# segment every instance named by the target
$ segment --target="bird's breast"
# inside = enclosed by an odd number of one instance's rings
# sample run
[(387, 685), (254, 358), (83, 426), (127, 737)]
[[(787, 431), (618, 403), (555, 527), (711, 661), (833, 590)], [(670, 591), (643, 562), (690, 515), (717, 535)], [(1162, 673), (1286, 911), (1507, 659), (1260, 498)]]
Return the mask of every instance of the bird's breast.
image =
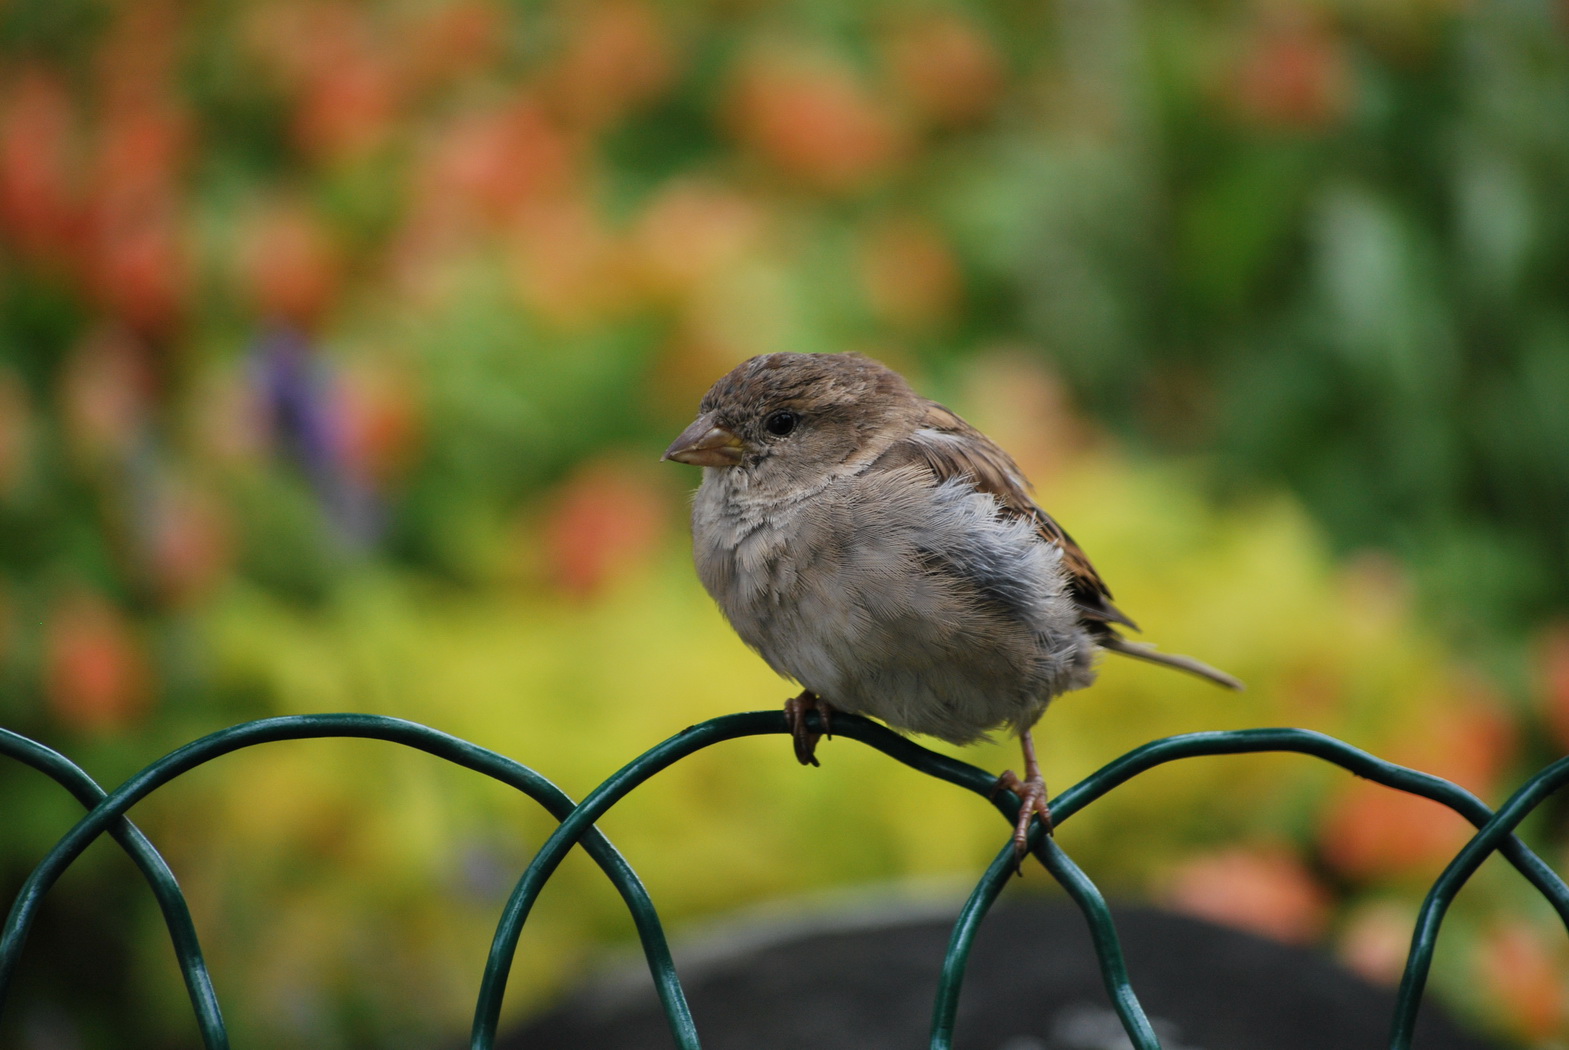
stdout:
[(1001, 723), (1029, 724), (1055, 693), (1084, 683), (1091, 647), (1063, 591), (1056, 549), (1042, 546), (1026, 526), (997, 522), (987, 497), (955, 487), (924, 488), (896, 479), (858, 479), (817, 492), (811, 499), (765, 503), (705, 482), (693, 505), (694, 552), (699, 577), (742, 639), (759, 652), (772, 667), (845, 710), (875, 715), (900, 728), (963, 741)]

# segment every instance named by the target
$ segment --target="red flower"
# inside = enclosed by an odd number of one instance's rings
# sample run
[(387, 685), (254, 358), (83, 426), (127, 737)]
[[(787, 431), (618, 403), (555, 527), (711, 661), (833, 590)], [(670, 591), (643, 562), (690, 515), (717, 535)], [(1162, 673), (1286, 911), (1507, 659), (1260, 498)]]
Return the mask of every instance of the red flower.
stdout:
[(54, 74), (37, 67), (25, 70), (0, 89), (0, 229), (24, 258), (58, 264), (75, 253), (81, 218), (72, 195), (72, 153), (76, 131), (76, 115), (64, 87)]
[(1544, 716), (1557, 744), (1565, 753), (1569, 753), (1569, 622), (1554, 624), (1543, 632), (1538, 644), (1537, 693)]
[(10, 494), (25, 476), (31, 459), (33, 443), (33, 411), (26, 386), (17, 374), (8, 369), (0, 369), (0, 497)]
[(1272, 129), (1324, 130), (1340, 122), (1349, 110), (1353, 93), (1352, 73), (1341, 37), (1331, 27), (1298, 11), (1265, 20), (1254, 28), (1244, 45), (1244, 53), (1226, 81), (1225, 96), (1235, 114), (1245, 122)]
[(110, 217), (96, 229), (88, 279), (96, 298), (110, 312), (137, 333), (154, 339), (169, 335), (183, 316), (188, 285), (188, 254), (172, 199), (139, 214)]

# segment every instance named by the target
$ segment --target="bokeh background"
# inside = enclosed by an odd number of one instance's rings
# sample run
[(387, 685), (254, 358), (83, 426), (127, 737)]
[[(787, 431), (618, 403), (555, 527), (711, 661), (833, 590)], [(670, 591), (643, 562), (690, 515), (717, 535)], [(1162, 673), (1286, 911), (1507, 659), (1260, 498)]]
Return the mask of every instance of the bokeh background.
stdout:
[[(1271, 724), (1303, 725), (1456, 780), (1494, 803), (1569, 742), (1569, 6), (1546, 0), (1241, 0), (1230, 2), (887, 3), (426, 0), (8, 0), (0, 5), (0, 722), (66, 751), (108, 786), (190, 738), (249, 717), (356, 709), (413, 718), (516, 756), (578, 796), (644, 748), (701, 717), (777, 705), (790, 691), (732, 637), (691, 574), (683, 511), (697, 472), (656, 460), (713, 378), (755, 352), (861, 350), (889, 362), (1011, 447), (1151, 639), (1238, 673), (1252, 688), (1236, 697), (1155, 668), (1107, 663), (1099, 686), (1056, 704), (1040, 729), (1049, 779), (1059, 787), (1159, 734)], [(503, 789), (387, 744), (315, 741), (228, 757), (160, 792), (135, 812), (183, 878), (238, 1046), (421, 1048), (465, 1030), (499, 903), (551, 824)], [(1300, 757), (1194, 761), (1144, 777), (1065, 825), (1059, 841), (1108, 889), (1324, 946), (1378, 981), (1398, 974), (1419, 896), (1466, 836), (1459, 820)], [(707, 752), (661, 777), (605, 821), (677, 931), (739, 907), (888, 882), (958, 901), (1008, 832), (987, 808), (842, 740), (823, 745), (823, 769), (799, 769), (780, 738)], [(194, 1028), (155, 908), (123, 857), (101, 844), (62, 881), (30, 946), (0, 1041), (31, 1048), (194, 1046)], [(1436, 994), (1498, 1037), (1539, 1047), (1564, 1039), (1569, 945), (1521, 879), (1492, 861), (1460, 900), (1440, 944)], [(546, 895), (524, 935), (508, 1015), (536, 1008), (632, 926), (590, 866), (572, 861)], [(0, 886), (14, 887), (77, 813), (57, 787), (9, 763), (0, 767)], [(1567, 811), (1551, 806), (1525, 832), (1561, 872), (1569, 859)], [(992, 769), (1015, 761), (1001, 742), (961, 753)], [(1048, 891), (1035, 871), (1015, 891)]]

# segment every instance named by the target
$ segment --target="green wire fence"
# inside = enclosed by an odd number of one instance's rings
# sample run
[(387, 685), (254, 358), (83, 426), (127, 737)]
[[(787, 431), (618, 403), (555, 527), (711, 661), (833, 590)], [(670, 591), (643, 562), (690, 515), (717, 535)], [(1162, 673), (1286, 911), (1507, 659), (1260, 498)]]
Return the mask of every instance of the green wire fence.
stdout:
[[(125, 849), (149, 883), (162, 912), (207, 1050), (227, 1049), (229, 1038), (184, 896), (166, 862), (124, 814), (145, 796), (197, 766), (239, 749), (276, 741), (329, 737), (374, 738), (421, 750), (515, 787), (560, 821), (521, 876), (505, 905), (484, 970), (471, 1033), (472, 1050), (488, 1050), (493, 1044), (509, 972), (522, 929), (539, 893), (573, 845), (581, 845), (620, 892), (631, 914), (674, 1039), (680, 1050), (699, 1050), (699, 1038), (656, 911), (636, 873), (593, 824), (609, 809), (653, 775), (699, 750), (730, 739), (789, 732), (781, 711), (761, 711), (722, 716), (685, 729), (634, 759), (576, 804), (546, 778), (512, 759), (414, 722), (368, 714), (321, 714), (250, 721), (207, 735), (155, 761), (108, 794), (68, 758), (22, 735), (0, 728), (0, 752), (53, 777), (89, 811), (44, 857), (18, 891), (0, 938), (0, 1008), (43, 897), (68, 866), (99, 836), (108, 833)], [(1454, 810), (1479, 829), (1433, 884), (1419, 912), (1396, 1004), (1389, 1045), (1392, 1050), (1408, 1049), (1439, 931), (1449, 904), (1484, 860), (1496, 850), (1549, 900), (1569, 932), (1569, 886), (1513, 833), (1522, 820), (1569, 778), (1569, 758), (1557, 761), (1529, 780), (1495, 812), (1454, 783), (1382, 760), (1330, 736), (1296, 728), (1188, 733), (1155, 741), (1117, 759), (1050, 801), (1054, 822), (1060, 825), (1104, 794), (1151, 768), (1183, 758), (1255, 752), (1295, 752), (1312, 756), (1394, 789), (1430, 798)], [(1130, 983), (1112, 917), (1099, 890), (1036, 821), (1029, 840), (1030, 850), (1071, 896), (1087, 919), (1108, 995), (1137, 1050), (1159, 1050), (1159, 1041)], [(957, 918), (944, 960), (932, 1020), (930, 1048), (949, 1049), (968, 955), (982, 921), (1015, 868), (1011, 838), (983, 874)], [(860, 741), (921, 772), (987, 797), (1012, 826), (1019, 803), (1010, 792), (995, 793), (996, 777), (972, 765), (932, 752), (867, 719), (842, 715), (834, 717), (834, 734)]]

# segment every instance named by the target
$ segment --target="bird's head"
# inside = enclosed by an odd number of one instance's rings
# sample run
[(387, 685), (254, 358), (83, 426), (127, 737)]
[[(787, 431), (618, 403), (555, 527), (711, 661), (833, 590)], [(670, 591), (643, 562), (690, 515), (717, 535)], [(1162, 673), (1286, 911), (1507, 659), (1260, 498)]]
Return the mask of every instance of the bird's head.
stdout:
[(718, 380), (702, 400), (696, 420), (673, 441), (662, 458), (709, 468), (743, 471), (752, 487), (812, 487), (826, 477), (855, 471), (914, 428), (921, 402), (901, 376), (878, 362), (857, 354), (812, 354), (778, 353), (752, 357)]

